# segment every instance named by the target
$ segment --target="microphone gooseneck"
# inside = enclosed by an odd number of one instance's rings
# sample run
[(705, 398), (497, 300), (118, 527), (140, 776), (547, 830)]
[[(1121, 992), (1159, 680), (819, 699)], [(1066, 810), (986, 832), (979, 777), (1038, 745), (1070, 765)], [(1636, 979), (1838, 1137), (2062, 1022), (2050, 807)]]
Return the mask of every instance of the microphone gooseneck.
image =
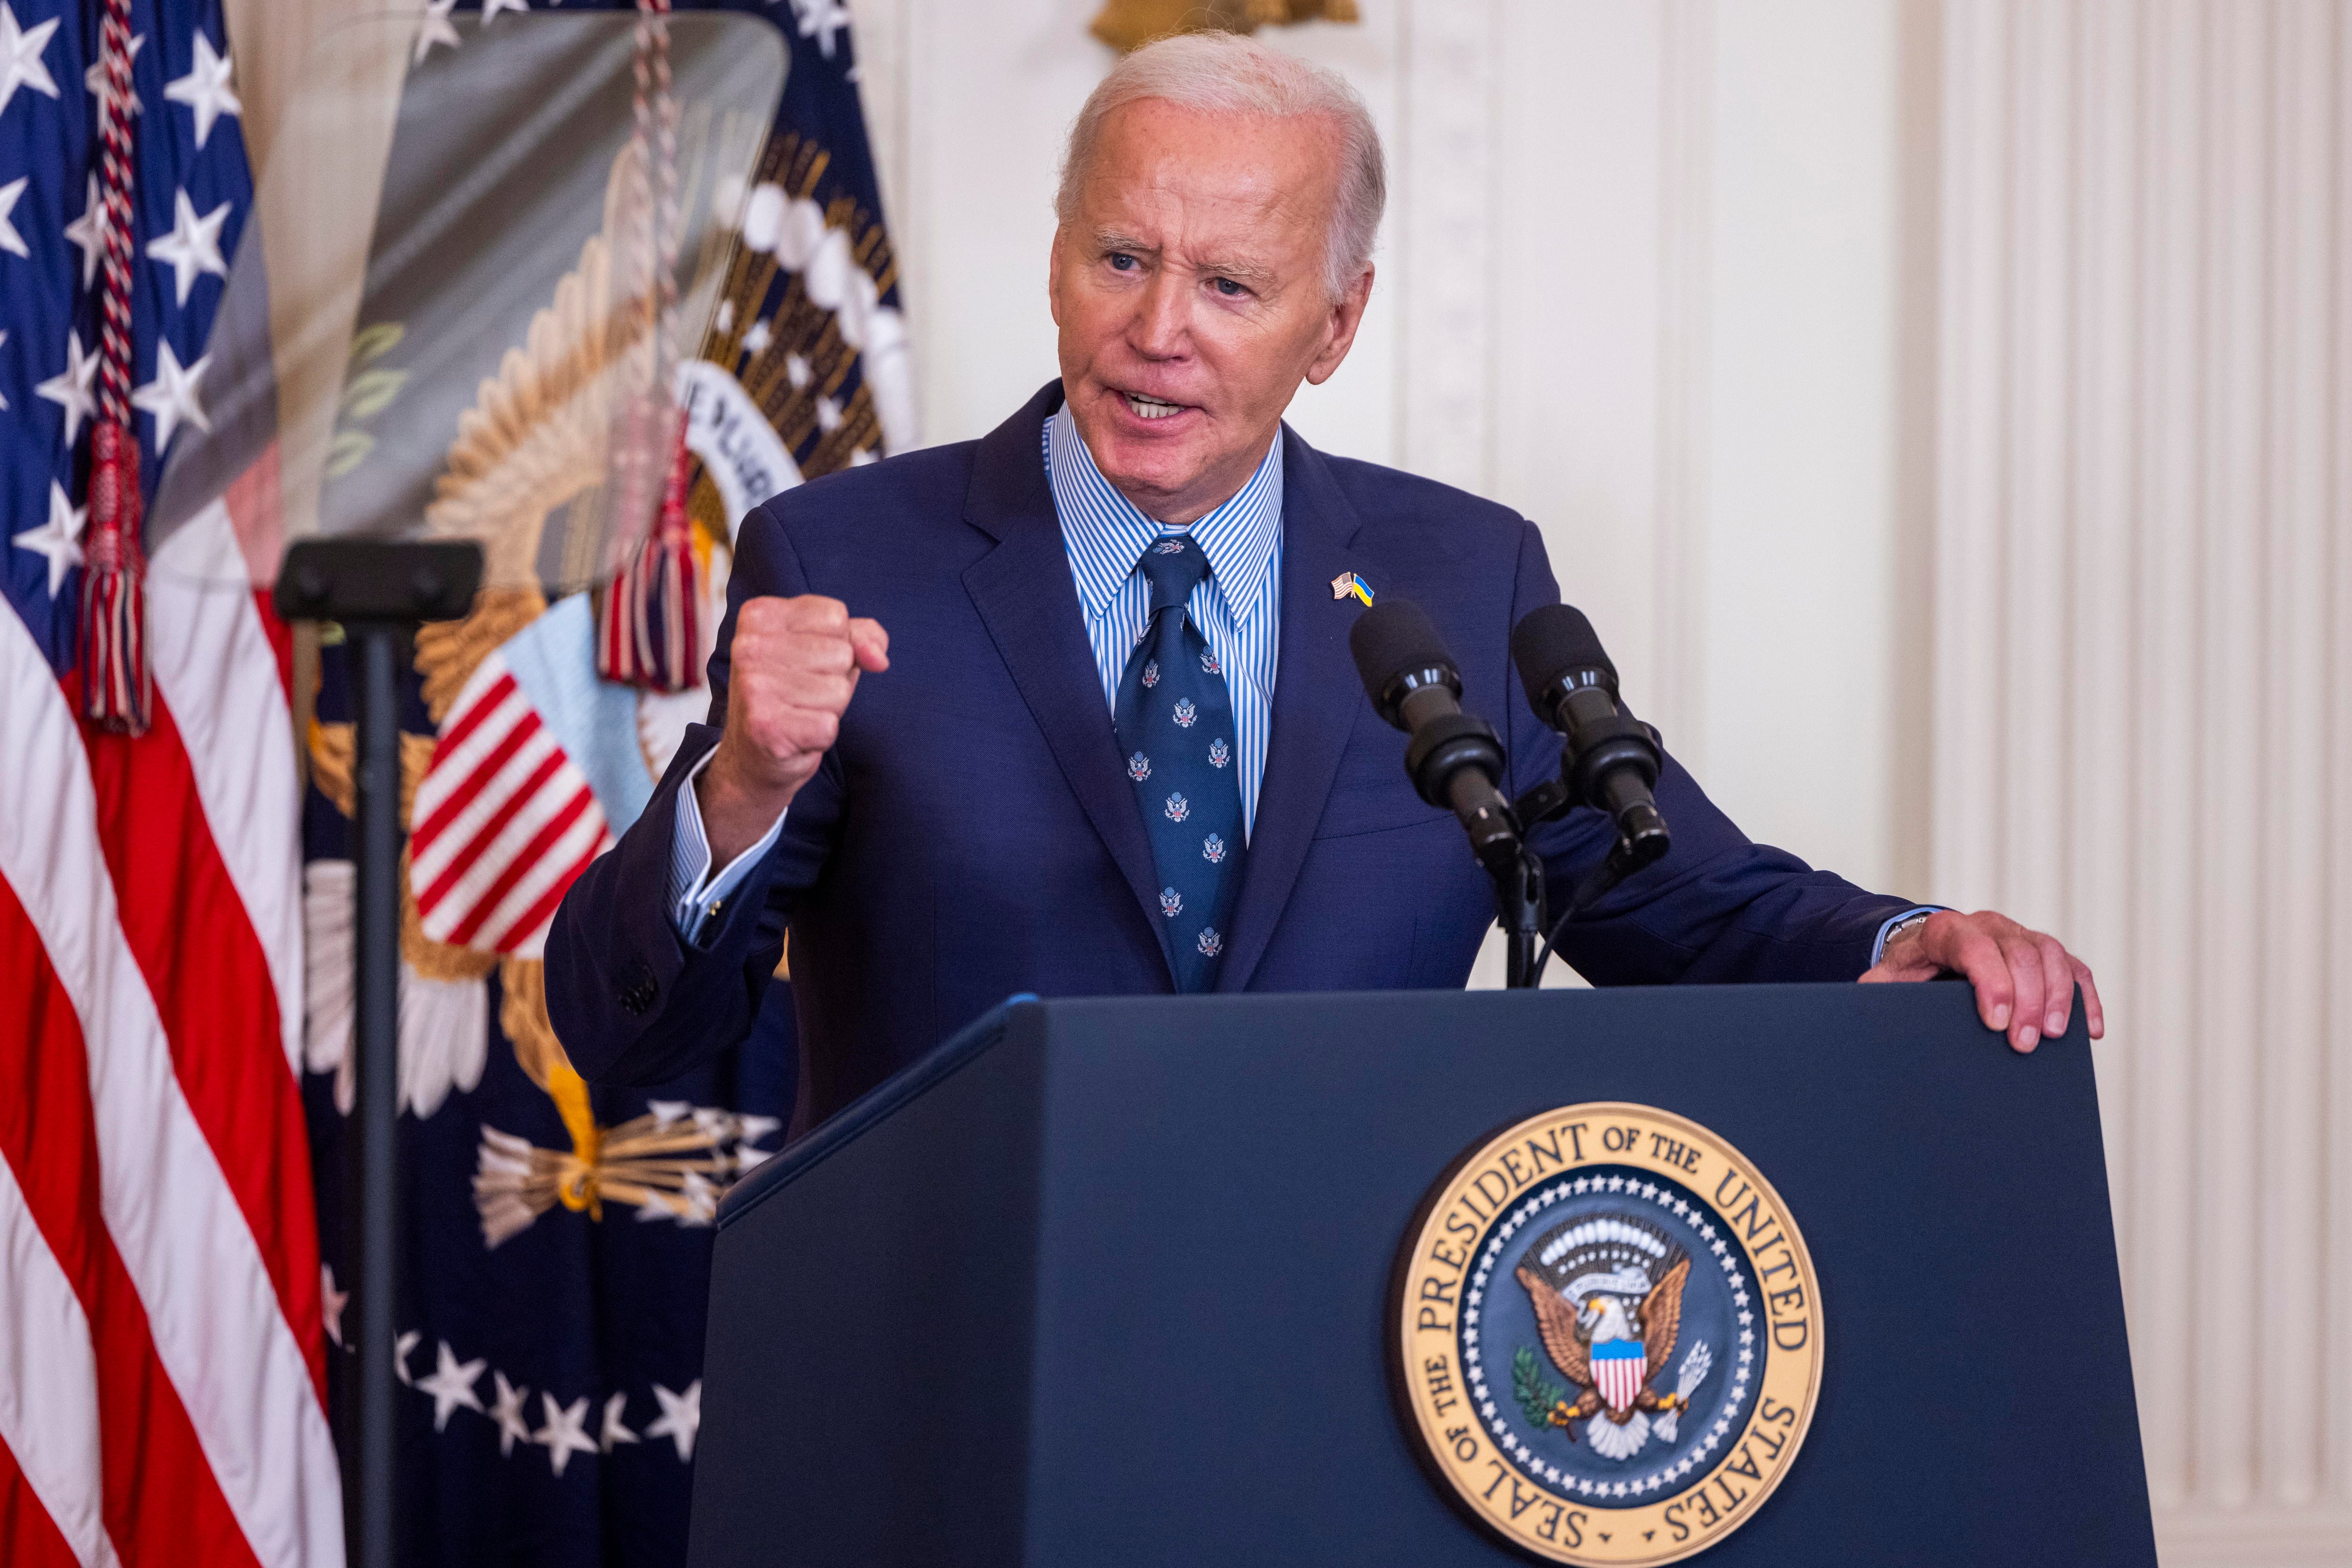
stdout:
[(1652, 796), (1663, 768), (1663, 752), (1656, 733), (1619, 704), (1617, 673), (1586, 616), (1572, 607), (1559, 603), (1532, 612), (1513, 630), (1512, 653), (1530, 705), (1540, 717), (1564, 737), (1561, 779), (1541, 787), (1521, 803), (1531, 823), (1582, 803), (1607, 814), (1617, 832), (1612, 851), (1576, 886), (1527, 969), (1527, 985), (1539, 985), (1542, 969), (1570, 923), (1626, 876), (1663, 857), (1670, 848), (1669, 830)]

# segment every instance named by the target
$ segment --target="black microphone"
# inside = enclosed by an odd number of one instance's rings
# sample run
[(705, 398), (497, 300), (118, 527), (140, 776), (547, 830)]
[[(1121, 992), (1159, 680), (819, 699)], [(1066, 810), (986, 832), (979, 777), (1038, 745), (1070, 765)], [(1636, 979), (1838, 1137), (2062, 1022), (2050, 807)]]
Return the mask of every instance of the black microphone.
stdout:
[(1498, 783), (1507, 777), (1505, 758), (1496, 733), (1486, 722), (1460, 709), (1461, 676), (1434, 626), (1418, 605), (1405, 600), (1386, 600), (1359, 616), (1350, 632), (1350, 648), (1364, 687), (1381, 717), (1411, 736), (1404, 762), (1417, 792), (1430, 805), (1454, 810), (1470, 835), (1474, 854), (1496, 876), (1515, 872), (1519, 862), (1519, 832)]
[(1669, 846), (1669, 831), (1652, 797), (1664, 760), (1655, 734), (1623, 709), (1618, 699), (1618, 675), (1586, 616), (1571, 606), (1558, 603), (1531, 612), (1512, 632), (1511, 650), (1529, 702), (1538, 716), (1565, 737), (1564, 780), (1574, 801), (1605, 811), (1617, 827), (1621, 851), (1631, 865), (1645, 864), (1664, 854)]

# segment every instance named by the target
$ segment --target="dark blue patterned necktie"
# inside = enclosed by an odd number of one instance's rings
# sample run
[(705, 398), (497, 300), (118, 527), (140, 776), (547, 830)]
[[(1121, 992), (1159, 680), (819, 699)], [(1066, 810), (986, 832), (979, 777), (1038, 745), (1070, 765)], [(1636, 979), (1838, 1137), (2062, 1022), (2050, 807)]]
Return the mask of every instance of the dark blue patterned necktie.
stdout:
[(1116, 729), (1149, 831), (1160, 883), (1159, 908), (1171, 941), (1180, 991), (1201, 992), (1213, 988), (1240, 881), (1244, 847), (1234, 727), (1228, 688), (1215, 657), (1184, 610), (1190, 596), (1210, 571), (1205, 555), (1189, 536), (1168, 535), (1152, 541), (1139, 564), (1151, 586), (1150, 620), (1121, 677), (1115, 711)]

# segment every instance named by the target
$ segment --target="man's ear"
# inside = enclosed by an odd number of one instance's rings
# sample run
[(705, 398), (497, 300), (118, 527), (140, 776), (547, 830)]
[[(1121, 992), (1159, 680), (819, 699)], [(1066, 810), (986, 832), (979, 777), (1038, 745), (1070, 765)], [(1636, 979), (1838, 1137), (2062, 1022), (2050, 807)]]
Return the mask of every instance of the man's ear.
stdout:
[(1060, 324), (1059, 296), (1062, 267), (1063, 230), (1057, 225), (1049, 244), (1048, 293), (1051, 316), (1057, 328)]
[(1369, 302), (1375, 269), (1368, 264), (1363, 272), (1331, 306), (1327, 319), (1327, 342), (1307, 370), (1305, 380), (1310, 384), (1320, 385), (1335, 372), (1349, 353)]

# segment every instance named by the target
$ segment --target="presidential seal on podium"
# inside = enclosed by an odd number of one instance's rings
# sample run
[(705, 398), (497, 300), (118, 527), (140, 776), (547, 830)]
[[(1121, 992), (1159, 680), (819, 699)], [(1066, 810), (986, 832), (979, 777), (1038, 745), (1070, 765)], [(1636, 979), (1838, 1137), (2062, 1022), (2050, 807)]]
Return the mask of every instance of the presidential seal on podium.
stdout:
[(1769, 1181), (1737, 1150), (1705, 1127), (1660, 1109), (1622, 1103), (1588, 1103), (1544, 1112), (1469, 1149), (1432, 1188), (1408, 1231), (1392, 1276), (1391, 1372), (1410, 1438), (1442, 1490), (1485, 1530), (1540, 1559), (1576, 1564), (1664, 1564), (1706, 1550), (1751, 1520), (1789, 1469), (1807, 1431), (1820, 1387), (1823, 1323), (1818, 1285), (1801, 1232)]

